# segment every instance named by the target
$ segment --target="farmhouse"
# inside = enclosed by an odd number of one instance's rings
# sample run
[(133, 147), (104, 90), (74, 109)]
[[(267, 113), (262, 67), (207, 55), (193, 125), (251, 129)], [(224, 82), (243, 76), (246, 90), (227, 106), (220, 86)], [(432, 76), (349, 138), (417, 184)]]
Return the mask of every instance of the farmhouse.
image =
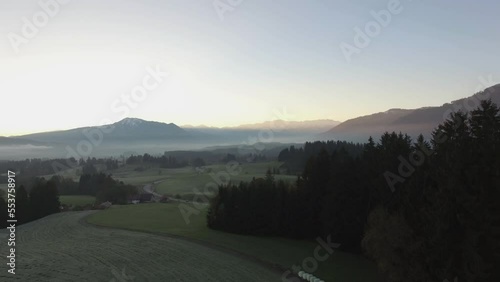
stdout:
[(153, 194), (147, 193), (142, 193), (144, 194), (140, 194), (139, 199), (140, 203), (149, 203), (153, 201)]

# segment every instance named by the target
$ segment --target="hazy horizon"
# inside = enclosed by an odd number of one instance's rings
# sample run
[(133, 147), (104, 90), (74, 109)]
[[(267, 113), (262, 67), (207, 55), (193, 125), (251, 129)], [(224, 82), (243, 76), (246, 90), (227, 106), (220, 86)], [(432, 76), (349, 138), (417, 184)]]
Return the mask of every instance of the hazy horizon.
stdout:
[[(434, 106), (468, 96), (476, 91), (481, 77), (494, 76), (493, 84), (500, 82), (494, 62), (500, 61), (498, 37), (490, 36), (500, 21), (495, 15), (500, 3), (488, 0), (483, 5), (456, 0), (452, 6), (439, 3), (376, 1), (365, 3), (346, 1), (285, 2), (243, 1), (223, 13), (215, 7), (216, 1), (114, 1), (102, 2), (93, 0), (82, 2), (60, 0), (57, 8), (48, 8), (51, 14), (44, 23), (44, 9), (35, 1), (1, 2), (0, 12), (3, 22), (0, 31), (4, 35), (0, 50), (0, 82), (11, 106), (2, 109), (1, 136), (12, 136), (38, 132), (61, 130), (114, 122), (128, 116), (180, 125), (234, 126), (279, 119), (275, 112), (287, 111), (290, 121), (329, 119), (341, 121), (394, 108), (414, 108)], [(396, 5), (388, 21), (379, 23), (380, 29), (365, 46), (356, 45), (357, 28), (365, 29), (390, 5)], [(130, 101), (122, 97), (138, 90), (141, 98)], [(360, 47), (347, 57), (342, 48), (348, 45)], [(137, 89), (146, 82), (149, 89), (143, 94)], [(36, 122), (25, 117), (36, 117)]]
[(499, 1), (347, 0), (104, 0), (16, 0), (0, 2), (0, 84), (3, 97), (0, 113), (0, 233), (4, 270), (0, 272), (0, 281), (102, 281), (269, 282), (273, 281), (462, 282), (500, 281), (500, 250), (500, 72)]

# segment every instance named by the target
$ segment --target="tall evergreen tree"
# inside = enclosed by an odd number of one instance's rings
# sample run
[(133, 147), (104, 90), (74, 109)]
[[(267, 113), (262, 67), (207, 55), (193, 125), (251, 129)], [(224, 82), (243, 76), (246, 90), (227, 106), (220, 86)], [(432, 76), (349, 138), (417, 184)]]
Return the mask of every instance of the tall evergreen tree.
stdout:
[(30, 212), (29, 199), (28, 194), (24, 186), (25, 185), (22, 185), (16, 189), (16, 217), (19, 224), (25, 223), (29, 221)]

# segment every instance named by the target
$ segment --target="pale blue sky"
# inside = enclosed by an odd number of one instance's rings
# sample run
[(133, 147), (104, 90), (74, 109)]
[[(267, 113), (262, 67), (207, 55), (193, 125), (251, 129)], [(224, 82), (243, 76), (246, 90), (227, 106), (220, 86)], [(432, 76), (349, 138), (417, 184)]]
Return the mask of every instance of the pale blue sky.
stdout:
[(500, 16), (500, 1), (417, 1), (401, 0), (402, 13), (392, 15), (390, 23), (371, 39), (371, 43), (347, 61), (339, 47), (342, 42), (353, 44), (356, 26), (362, 28), (374, 18), (370, 12), (385, 9), (390, 1), (348, 1), (244, 0), (221, 19), (216, 11), (212, 0), (187, 1), (145, 0), (104, 0), (69, 1), (26, 43), (21, 43), (17, 54), (11, 44), (12, 32), (22, 37), (23, 17), (30, 19), (42, 10), (37, 1), (0, 1), (0, 80), (3, 108), (0, 112), (0, 135), (12, 135), (39, 131), (63, 129), (96, 124), (105, 119), (115, 121), (125, 116), (112, 108), (123, 93), (130, 93), (147, 75), (146, 67), (158, 65), (171, 76), (125, 115), (144, 119), (185, 124), (200, 124), (226, 126), (276, 119), (275, 111), (285, 109), (293, 120), (304, 120), (328, 118), (342, 121), (354, 117), (398, 107), (409, 108), (437, 105), (470, 95), (481, 85), (479, 77), (493, 76), (492, 84), (500, 82)]

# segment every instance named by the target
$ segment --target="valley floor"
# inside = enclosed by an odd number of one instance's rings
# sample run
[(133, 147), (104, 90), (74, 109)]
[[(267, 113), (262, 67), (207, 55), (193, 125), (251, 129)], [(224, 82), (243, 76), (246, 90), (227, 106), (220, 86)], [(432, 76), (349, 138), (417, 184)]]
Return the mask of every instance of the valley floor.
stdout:
[[(272, 265), (276, 268), (281, 270), (290, 268), (294, 265), (301, 265), (308, 258), (313, 256), (318, 243), (313, 241), (301, 240), (295, 240), (283, 238), (249, 236), (233, 234), (209, 229), (206, 223), (206, 205), (195, 206), (191, 203), (183, 203), (172, 202), (165, 204), (159, 203), (115, 206), (103, 211), (92, 214), (87, 219), (89, 223), (104, 226), (140, 231), (158, 235), (173, 236), (188, 240), (233, 254), (239, 254), (251, 260), (260, 262), (264, 265)], [(339, 251), (335, 251), (326, 261), (318, 263), (318, 269), (312, 274), (326, 281), (335, 282), (376, 282), (383, 281), (377, 272), (375, 265), (362, 256)], [(182, 211), (186, 212), (188, 207), (199, 209), (189, 216), (189, 221), (182, 215)], [(281, 281), (280, 274), (274, 281)], [(253, 280), (257, 281), (267, 281), (265, 280)]]
[[(3, 265), (0, 275), (0, 281), (167, 281), (280, 281), (280, 273), (276, 272), (240, 257), (184, 240), (118, 229), (96, 227), (86, 223), (83, 219), (95, 211), (67, 212), (57, 214), (17, 227), (16, 234), (16, 275), (9, 274)], [(0, 237), (3, 242), (0, 246), (0, 254), (6, 254), (8, 250), (6, 230), (1, 230)], [(4, 261), (8, 260), (2, 255)]]

